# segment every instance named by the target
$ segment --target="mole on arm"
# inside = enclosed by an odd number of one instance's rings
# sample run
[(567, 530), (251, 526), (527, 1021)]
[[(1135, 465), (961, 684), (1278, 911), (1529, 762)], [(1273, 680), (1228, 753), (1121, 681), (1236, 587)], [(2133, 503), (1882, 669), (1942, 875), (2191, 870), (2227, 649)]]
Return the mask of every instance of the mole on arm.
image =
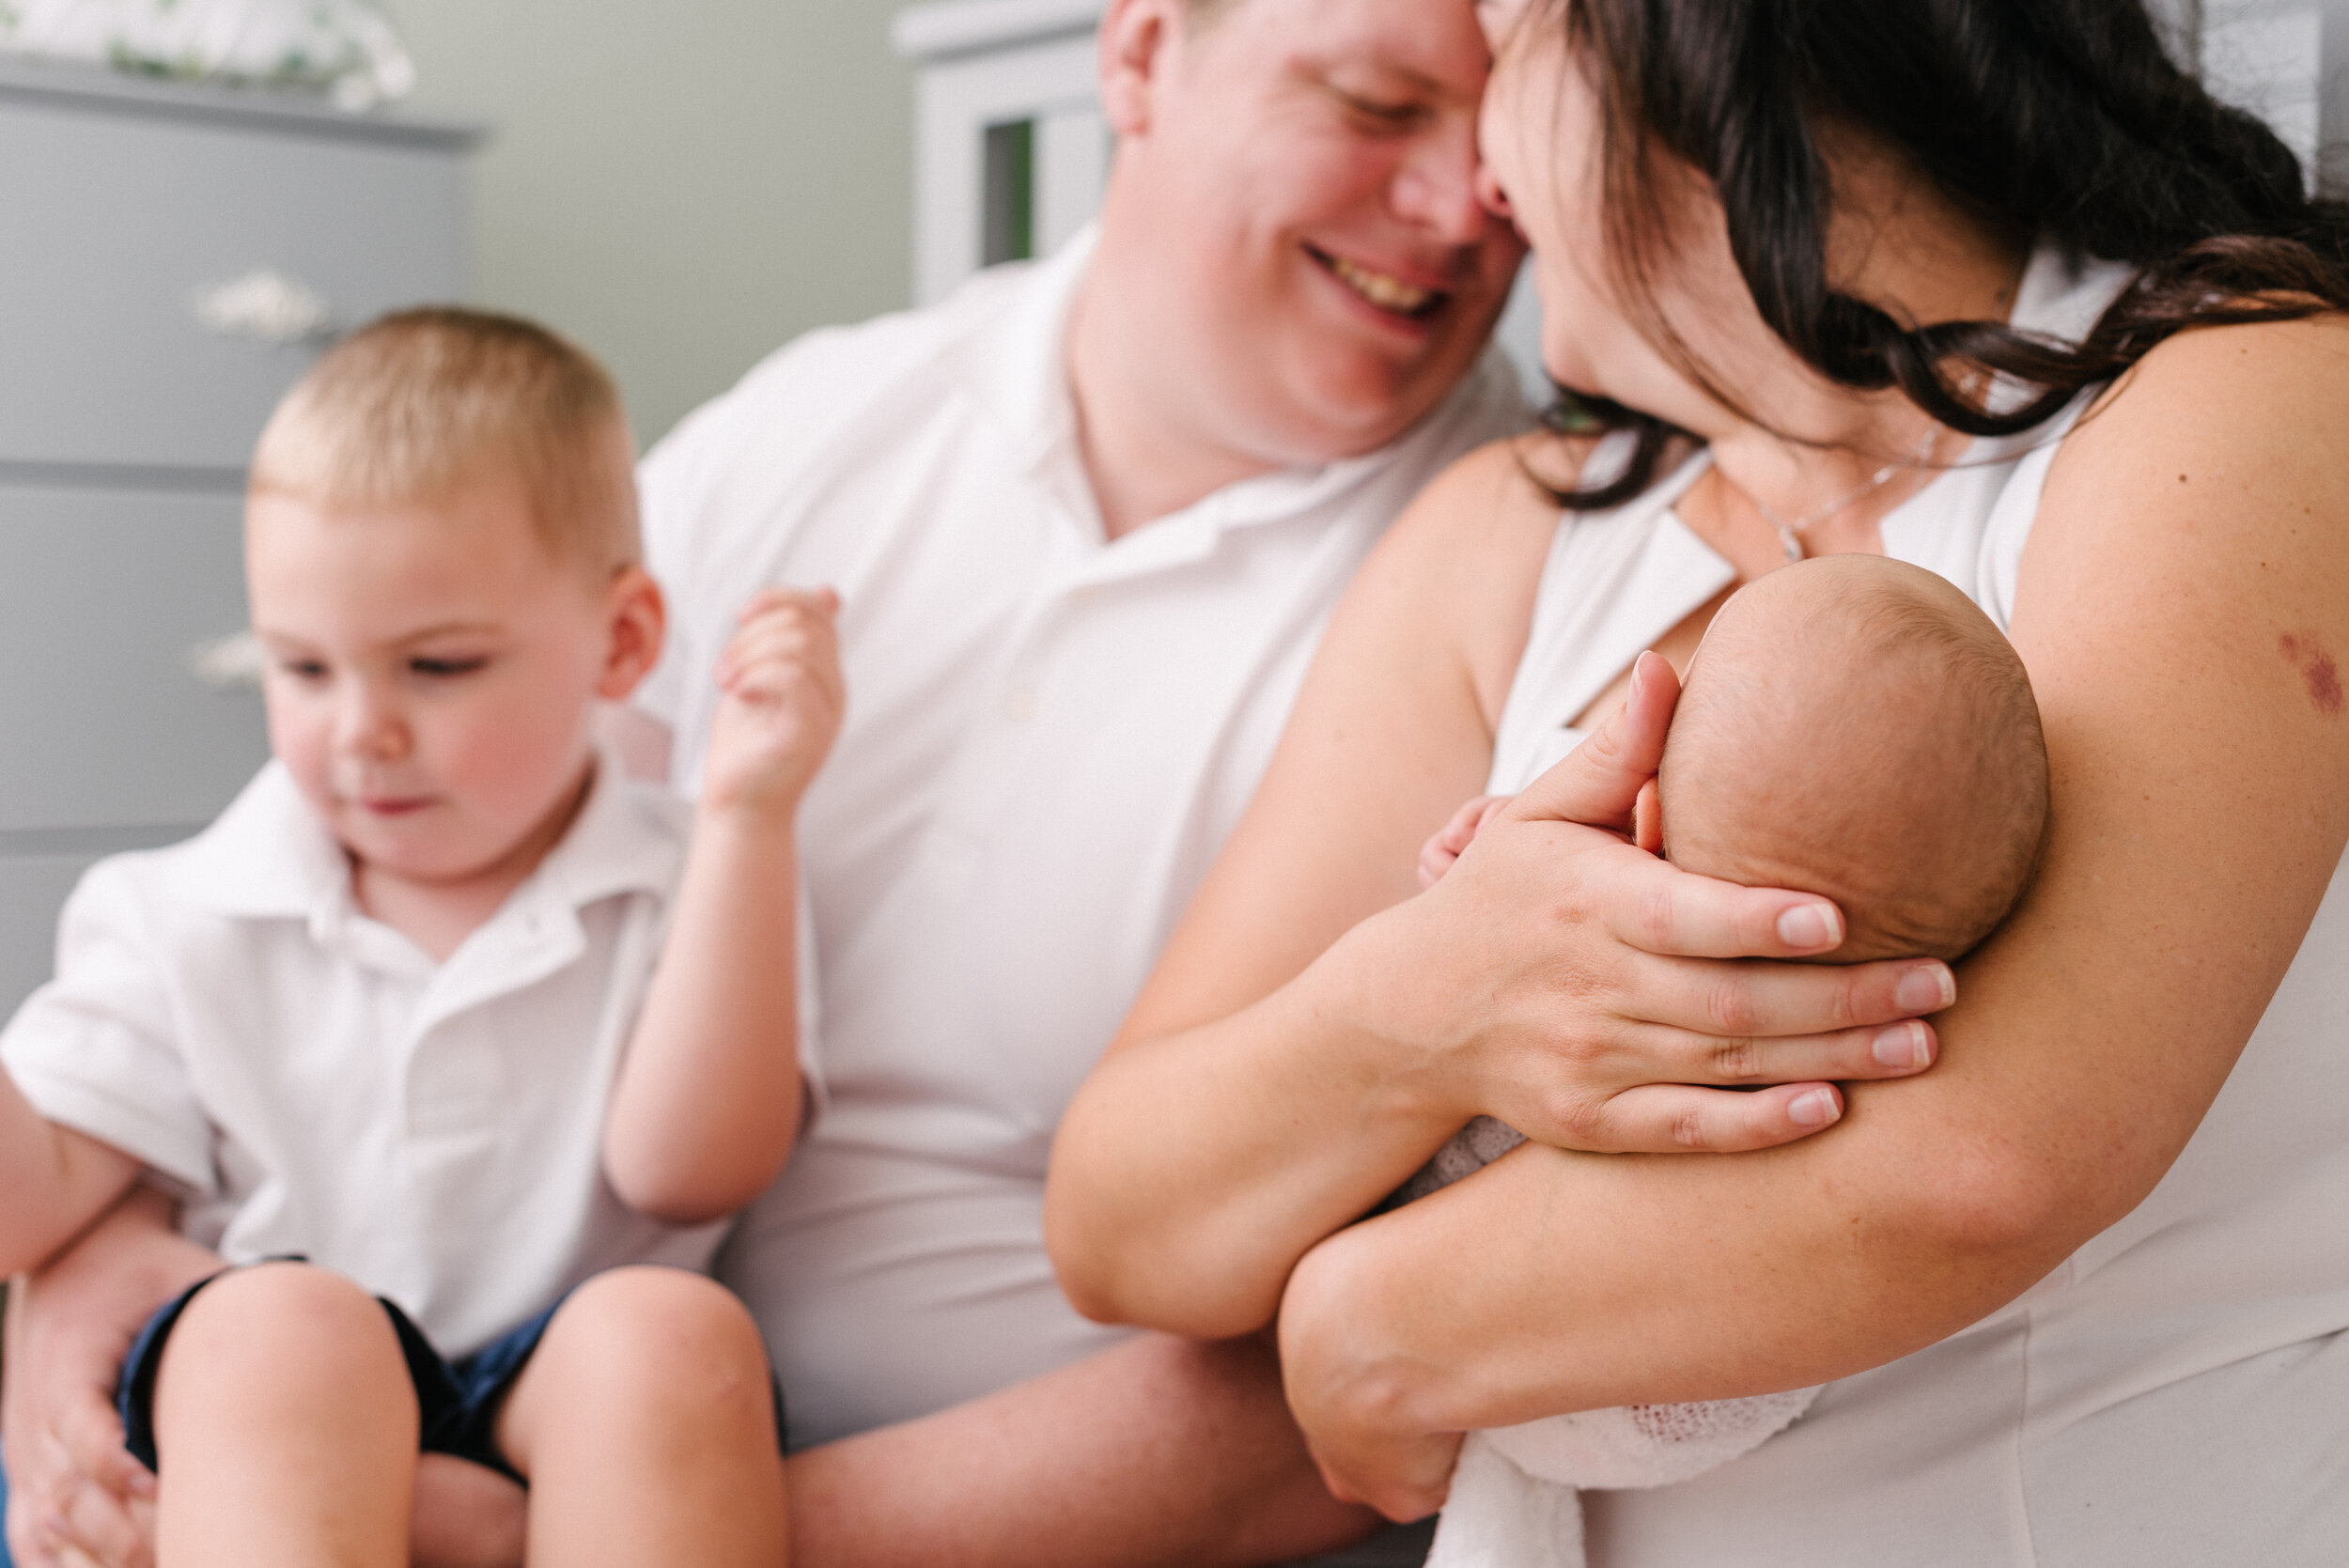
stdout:
[(2301, 671), (2310, 702), (2317, 711), (2327, 718), (2339, 718), (2343, 708), (2342, 684), (2336, 663), (2312, 633), (2283, 633), (2278, 639), (2279, 651), (2284, 659)]

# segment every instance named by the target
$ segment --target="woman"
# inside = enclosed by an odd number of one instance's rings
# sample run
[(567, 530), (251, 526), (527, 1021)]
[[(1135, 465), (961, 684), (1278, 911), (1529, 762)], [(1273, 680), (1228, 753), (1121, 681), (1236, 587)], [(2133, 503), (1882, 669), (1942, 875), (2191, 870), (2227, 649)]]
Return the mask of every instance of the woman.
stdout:
[[(1332, 1483), (1402, 1518), (1439, 1503), (1460, 1432), (1610, 1405), (1740, 1396), (1841, 1378), (1788, 1434), (1691, 1484), (1591, 1499), (1595, 1564), (2326, 1561), (2349, 1535), (2340, 1410), (2349, 1406), (2349, 732), (2336, 660), (2349, 649), (2349, 473), (2331, 448), (2349, 409), (2349, 229), (2338, 206), (2310, 203), (2289, 153), (2170, 66), (2139, 0), (1497, 1), (1480, 8), (1500, 56), (1482, 123), (1492, 188), (1533, 244), (1552, 373), (1618, 434), (1468, 458), (1400, 523), (1340, 612), (1271, 775), (1112, 1052), (1063, 1125), (1048, 1213), (1064, 1283), (1095, 1314), (1212, 1334), (1279, 1322), (1291, 1399)], [(1845, 1037), (1773, 1039), (1775, 965), (1664, 958), (1663, 952), (1783, 956), (1768, 926), (1791, 894), (1725, 895), (1633, 850), (1618, 833), (1668, 722), (1680, 663), (1729, 589), (1796, 556), (1882, 551), (1941, 569), (2008, 628), (2040, 696), (2054, 780), (2053, 817), (2034, 891), (1959, 973), (1932, 1073), (1849, 1088), (1842, 1126), (1788, 1147), (1734, 1157), (1596, 1157), (1736, 1141), (1700, 1089), (1610, 1094), (1612, 1058), (1682, 1040), (1691, 1085), (1841, 1071)], [(1474, 1113), (1509, 1121), (1535, 1140), (1435, 1198), (1349, 1227)], [(1408, 898), (1418, 842), (1482, 784), (1526, 793), (1430, 893)], [(1694, 1032), (1727, 1020), (1751, 1048), (1702, 1048)]]

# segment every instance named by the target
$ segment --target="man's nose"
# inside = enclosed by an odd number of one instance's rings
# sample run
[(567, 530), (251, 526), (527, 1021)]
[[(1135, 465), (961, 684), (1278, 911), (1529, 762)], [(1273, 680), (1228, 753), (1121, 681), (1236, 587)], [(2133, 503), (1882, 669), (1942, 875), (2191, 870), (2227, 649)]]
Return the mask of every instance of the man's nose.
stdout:
[(1465, 119), (1419, 138), (1396, 170), (1392, 195), (1396, 213), (1442, 243), (1460, 247), (1474, 244), (1486, 238), (1496, 220), (1507, 216), (1486, 199), (1487, 176), (1476, 147), (1473, 122)]

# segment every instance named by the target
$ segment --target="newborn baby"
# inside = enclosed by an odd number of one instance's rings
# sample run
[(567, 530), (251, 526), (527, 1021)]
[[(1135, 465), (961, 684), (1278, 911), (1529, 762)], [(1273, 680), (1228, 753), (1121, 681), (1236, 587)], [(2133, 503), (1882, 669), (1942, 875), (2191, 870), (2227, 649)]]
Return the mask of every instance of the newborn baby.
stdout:
[[(1973, 603), (1939, 576), (1885, 557), (1853, 554), (1810, 560), (1768, 574), (1735, 594), (1718, 613), (1691, 664), (1655, 784), (1640, 797), (1634, 838), (1689, 872), (1741, 884), (1799, 890), (1831, 897), (1846, 916), (1846, 940), (1826, 958), (1840, 964), (1892, 956), (1958, 957), (1982, 941), (2017, 902), (2035, 863), (2048, 807), (2047, 764), (2030, 685), (2014, 648)], [(1452, 1503), (1476, 1495), (1475, 1506), (1446, 1510), (1427, 1568), (1561, 1568), (1582, 1561), (1577, 1486), (1641, 1487), (1688, 1479), (1752, 1449), (1803, 1413), (1817, 1389), (1758, 1398), (1595, 1410), (1470, 1436), (1453, 1480)], [(1478, 1117), (1394, 1195), (1408, 1203), (1467, 1175), (1525, 1141), (1502, 1123)], [(1503, 801), (1473, 800), (1422, 852), (1423, 881), (1437, 880)]]

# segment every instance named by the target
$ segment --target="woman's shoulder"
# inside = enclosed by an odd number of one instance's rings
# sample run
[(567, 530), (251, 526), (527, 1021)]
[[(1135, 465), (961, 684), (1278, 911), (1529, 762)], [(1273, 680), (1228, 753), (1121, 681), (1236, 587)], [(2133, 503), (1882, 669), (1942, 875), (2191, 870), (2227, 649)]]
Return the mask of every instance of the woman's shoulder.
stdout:
[(2349, 316), (2327, 315), (2299, 319), (2208, 327), (2180, 332), (2158, 344), (2100, 396), (2080, 426), (2081, 441), (2066, 444), (2107, 460), (2157, 457), (2150, 446), (2231, 452), (2248, 461), (2264, 453), (2284, 452), (2335, 461), (2332, 440), (2349, 409)]
[(1443, 469), (1407, 508), (1393, 529), (1397, 551), (1440, 552), (1453, 555), (1495, 548), (1513, 554), (1523, 550), (1529, 538), (1547, 540), (1562, 516), (1558, 494), (1571, 488), (1592, 443), (1530, 431), (1499, 438), (1469, 451)]
[(2349, 423), (2349, 317), (2329, 317), (2198, 329), (2178, 334), (2155, 347), (2099, 397), (2054, 458), (2041, 526), (2109, 537), (2116, 547), (2133, 536), (2140, 549), (2170, 525), (2187, 531), (2204, 550), (2229, 537), (2248, 541), (2314, 521), (2328, 524), (2302, 543), (2349, 561), (2349, 529), (2332, 525), (2349, 524), (2349, 465), (2338, 435)]

